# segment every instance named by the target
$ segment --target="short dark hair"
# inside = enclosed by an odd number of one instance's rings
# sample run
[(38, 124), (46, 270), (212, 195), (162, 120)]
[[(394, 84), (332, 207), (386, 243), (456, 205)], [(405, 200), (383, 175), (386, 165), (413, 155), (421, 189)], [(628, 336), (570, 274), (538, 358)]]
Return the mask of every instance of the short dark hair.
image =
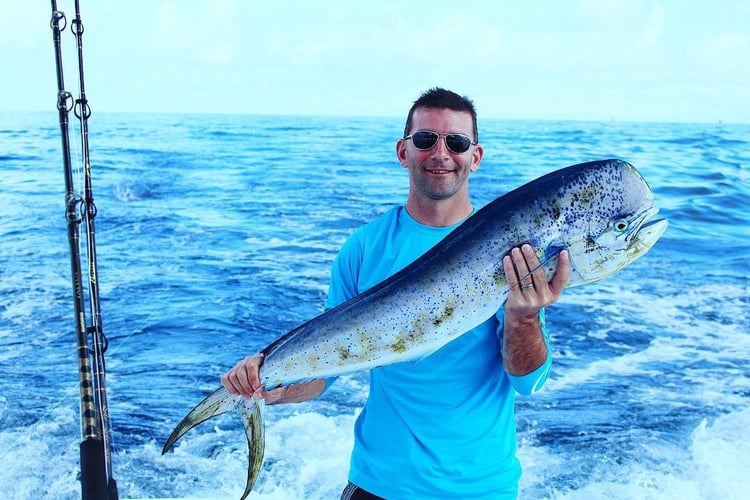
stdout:
[(404, 138), (408, 135), (411, 129), (414, 111), (418, 108), (450, 109), (454, 111), (469, 112), (472, 118), (474, 141), (478, 143), (478, 132), (476, 111), (472, 100), (465, 96), (461, 96), (454, 92), (438, 87), (434, 87), (422, 93), (418, 99), (413, 104), (408, 113), (404, 133)]

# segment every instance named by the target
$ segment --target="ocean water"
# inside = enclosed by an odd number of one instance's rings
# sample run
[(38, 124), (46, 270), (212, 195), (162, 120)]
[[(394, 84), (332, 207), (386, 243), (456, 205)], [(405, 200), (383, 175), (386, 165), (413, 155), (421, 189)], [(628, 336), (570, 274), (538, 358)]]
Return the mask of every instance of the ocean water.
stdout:
[[(231, 413), (189, 432), (166, 457), (159, 451), (173, 427), (200, 399), (218, 386), (221, 372), (322, 310), (332, 258), (352, 230), (406, 199), (407, 175), (395, 160), (394, 144), (404, 128), (402, 118), (94, 114), (89, 122), (103, 326), (109, 340), (107, 382), (114, 439), (113, 467), (121, 498), (238, 498), (244, 488), (247, 456), (239, 415)], [(557, 122), (480, 120), (480, 137), (486, 159), (470, 182), (476, 206), (551, 170), (590, 160), (617, 157), (632, 162), (649, 182), (670, 228), (649, 254), (604, 282), (568, 290), (547, 312), (555, 356), (553, 374), (542, 392), (517, 402), (522, 499), (735, 499), (750, 490), (750, 201), (750, 125)], [(55, 111), (50, 113), (0, 114), (0, 458), (0, 490), (7, 499), (78, 499), (79, 406), (73, 310), (59, 128)], [(266, 408), (267, 457), (252, 499), (337, 498), (346, 480), (353, 422), (367, 394), (367, 377), (359, 373), (339, 380), (319, 401)]]

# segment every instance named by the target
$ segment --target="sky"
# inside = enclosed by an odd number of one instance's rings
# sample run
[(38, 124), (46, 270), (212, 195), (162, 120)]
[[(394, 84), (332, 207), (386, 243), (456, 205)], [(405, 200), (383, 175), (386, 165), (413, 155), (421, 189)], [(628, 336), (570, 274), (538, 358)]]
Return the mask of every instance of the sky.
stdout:
[[(383, 116), (402, 117), (421, 92), (437, 85), (473, 98), (480, 118), (728, 123), (750, 123), (750, 0), (492, 0), (486, 1), (230, 0), (80, 0), (83, 25), (84, 80), (87, 97), (94, 111)], [(55, 111), (57, 90), (54, 46), (50, 27), (51, 3), (41, 0), (0, 0), (3, 27), (0, 31), (0, 111)], [(65, 88), (78, 95), (76, 40), (68, 28), (62, 35)], [(69, 20), (75, 18), (74, 0), (56, 1)]]

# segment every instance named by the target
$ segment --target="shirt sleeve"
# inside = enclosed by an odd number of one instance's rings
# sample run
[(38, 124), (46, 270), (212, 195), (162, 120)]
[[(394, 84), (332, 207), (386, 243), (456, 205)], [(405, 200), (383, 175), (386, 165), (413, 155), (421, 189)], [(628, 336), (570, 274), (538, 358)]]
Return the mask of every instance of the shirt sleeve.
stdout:
[[(540, 325), (541, 330), (547, 349), (547, 355), (545, 361), (540, 367), (526, 375), (518, 376), (507, 374), (512, 386), (519, 394), (528, 396), (540, 390), (545, 384), (551, 369), (552, 361), (551, 350), (548, 331), (545, 319), (545, 312), (543, 308), (539, 313)], [(502, 331), (503, 319), (501, 314), (497, 314), (500, 323), (498, 335), (502, 338)]]

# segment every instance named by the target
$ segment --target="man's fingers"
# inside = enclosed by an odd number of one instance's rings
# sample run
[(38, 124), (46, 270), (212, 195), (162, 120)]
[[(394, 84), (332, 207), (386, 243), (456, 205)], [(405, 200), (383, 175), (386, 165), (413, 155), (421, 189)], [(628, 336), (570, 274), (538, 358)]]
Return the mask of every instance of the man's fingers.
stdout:
[(254, 393), (260, 389), (259, 372), (259, 367), (262, 360), (262, 356), (254, 355), (256, 356), (249, 356), (240, 361), (232, 368), (228, 372), (221, 376), (221, 382), (231, 393), (241, 395), (248, 398), (253, 396)]
[(541, 275), (538, 271), (540, 270), (538, 259), (531, 245), (526, 244), (521, 247), (514, 247), (503, 259), (503, 266), (507, 281), (508, 288), (512, 290), (516, 288), (521, 291), (530, 292), (534, 291), (535, 286), (545, 283), (544, 271), (541, 268)]
[(232, 381), (229, 376), (229, 371), (220, 377), (222, 384), (230, 393), (235, 394), (239, 394), (240, 390), (236, 387)]
[(564, 250), (559, 253), (558, 260), (557, 269), (550, 283), (550, 287), (555, 295), (555, 296), (559, 296), (568, 281), (570, 274), (570, 258), (567, 250)]
[(537, 285), (541, 285), (547, 282), (545, 271), (544, 267), (540, 263), (538, 258), (533, 248), (529, 245), (523, 245), (522, 250), (534, 282)]
[(248, 396), (254, 392), (254, 388), (252, 383), (250, 379), (252, 367), (247, 361), (243, 361), (239, 366), (235, 368), (234, 373), (235, 379), (242, 389), (241, 391), (243, 395)]
[(503, 267), (505, 273), (507, 285), (509, 290), (512, 290), (519, 285), (518, 277), (511, 257), (508, 255), (504, 256), (502, 261)]

